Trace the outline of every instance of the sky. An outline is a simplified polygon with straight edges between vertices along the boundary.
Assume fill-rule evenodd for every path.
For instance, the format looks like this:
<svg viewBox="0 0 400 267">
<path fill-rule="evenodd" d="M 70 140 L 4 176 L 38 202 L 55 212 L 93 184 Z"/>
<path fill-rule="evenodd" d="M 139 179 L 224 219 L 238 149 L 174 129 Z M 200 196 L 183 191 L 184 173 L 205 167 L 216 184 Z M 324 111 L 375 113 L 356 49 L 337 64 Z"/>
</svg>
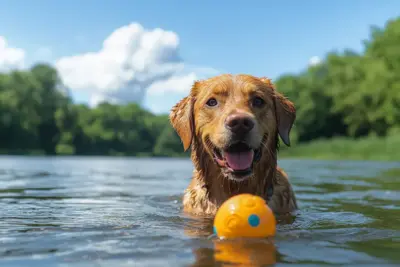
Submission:
<svg viewBox="0 0 400 267">
<path fill-rule="evenodd" d="M 75 102 L 87 103 L 93 106 L 104 100 L 114 103 L 138 102 L 155 113 L 167 113 L 174 104 L 188 93 L 193 81 L 224 73 L 243 73 L 277 79 L 280 75 L 301 72 L 311 63 L 316 63 L 331 51 L 340 51 L 347 48 L 362 52 L 364 39 L 368 39 L 371 25 L 383 27 L 387 20 L 400 15 L 400 0 L 338 0 L 332 1 L 302 0 L 217 1 L 207 0 L 149 0 L 143 1 L 129 0 L 56 0 L 0 0 L 0 71 L 29 68 L 33 63 L 46 62 L 56 67 L 64 84 L 70 89 Z"/>
</svg>

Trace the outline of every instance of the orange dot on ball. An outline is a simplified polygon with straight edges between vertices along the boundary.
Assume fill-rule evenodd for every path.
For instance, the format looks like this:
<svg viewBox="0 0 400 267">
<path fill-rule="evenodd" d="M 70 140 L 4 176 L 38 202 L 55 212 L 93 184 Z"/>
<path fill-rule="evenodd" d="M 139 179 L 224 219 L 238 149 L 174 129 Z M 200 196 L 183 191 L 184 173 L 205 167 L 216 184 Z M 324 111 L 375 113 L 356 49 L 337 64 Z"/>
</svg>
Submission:
<svg viewBox="0 0 400 267">
<path fill-rule="evenodd" d="M 272 211 L 268 206 L 265 200 L 261 197 L 249 194 L 241 194 L 232 197 L 225 201 L 218 210 L 214 219 L 214 231 L 218 237 L 223 238 L 255 237 L 263 237 L 274 236 L 276 232 L 276 220 Z"/>
</svg>

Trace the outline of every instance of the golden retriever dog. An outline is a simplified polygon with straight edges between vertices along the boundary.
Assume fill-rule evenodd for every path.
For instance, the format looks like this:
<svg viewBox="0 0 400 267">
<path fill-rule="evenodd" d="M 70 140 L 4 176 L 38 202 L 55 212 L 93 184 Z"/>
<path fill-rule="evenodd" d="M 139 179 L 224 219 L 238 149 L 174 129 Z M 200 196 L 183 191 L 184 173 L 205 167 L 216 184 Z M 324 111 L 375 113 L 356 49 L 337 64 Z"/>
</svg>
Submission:
<svg viewBox="0 0 400 267">
<path fill-rule="evenodd" d="M 266 78 L 259 78 L 248 75 L 235 75 L 226 74 L 195 82 L 188 96 L 184 98 L 171 109 L 170 122 L 182 141 L 185 152 L 191 146 L 191 158 L 194 164 L 193 176 L 190 184 L 184 193 L 183 200 L 184 211 L 193 214 L 214 215 L 221 204 L 230 197 L 242 193 L 249 193 L 263 197 L 267 202 L 269 206 L 276 214 L 289 213 L 297 209 L 297 202 L 289 180 L 285 172 L 277 166 L 277 152 L 279 144 L 278 134 L 286 145 L 290 146 L 289 134 L 295 119 L 296 113 L 294 105 L 281 94 L 276 91 L 270 79 Z"/>
</svg>

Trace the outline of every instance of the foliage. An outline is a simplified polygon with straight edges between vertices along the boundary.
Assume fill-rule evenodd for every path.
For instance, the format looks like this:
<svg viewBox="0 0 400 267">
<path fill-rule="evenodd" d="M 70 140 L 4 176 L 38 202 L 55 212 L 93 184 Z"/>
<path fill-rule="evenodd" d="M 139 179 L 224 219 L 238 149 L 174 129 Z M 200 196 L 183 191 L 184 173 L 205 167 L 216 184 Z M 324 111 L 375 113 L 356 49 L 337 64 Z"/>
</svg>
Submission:
<svg viewBox="0 0 400 267">
<path fill-rule="evenodd" d="M 173 132 L 166 115 L 157 116 L 145 110 L 136 104 L 118 105 L 103 103 L 94 108 L 90 108 L 86 105 L 74 104 L 60 82 L 58 75 L 55 69 L 48 65 L 41 64 L 33 66 L 29 71 L 15 71 L 5 74 L 0 74 L 0 136 L 0 150 L 4 153 L 15 154 L 28 153 L 35 151 L 50 155 L 54 154 L 101 155 L 149 155 L 166 156 L 170 155 L 179 156 L 182 152 L 180 141 L 177 135 Z M 162 146 L 166 147 L 165 152 Z"/>
<path fill-rule="evenodd" d="M 277 89 L 283 92 L 295 103 L 297 110 L 297 118 L 294 130 L 298 142 L 305 142 L 319 138 L 329 138 L 337 136 L 344 136 L 355 138 L 371 135 L 385 136 L 394 128 L 398 128 L 400 123 L 400 18 L 388 21 L 384 29 L 372 28 L 370 40 L 366 41 L 364 53 L 360 54 L 347 50 L 340 52 L 330 52 L 320 64 L 310 67 L 297 75 L 284 75 L 276 81 Z"/>
<path fill-rule="evenodd" d="M 282 154 L 296 156 L 317 154 L 326 157 L 334 153 L 343 157 L 349 154 L 348 147 L 357 146 L 361 158 L 372 154 L 371 149 L 378 150 L 386 149 L 395 153 L 400 144 L 394 136 L 399 136 L 400 129 L 400 18 L 387 22 L 384 29 L 372 28 L 369 40 L 364 42 L 365 46 L 363 53 L 356 53 L 348 50 L 328 53 L 320 64 L 312 66 L 297 74 L 285 74 L 275 81 L 278 90 L 282 92 L 295 103 L 297 110 L 297 120 L 290 138 L 295 143 L 299 143 L 298 148 L 287 150 L 282 146 Z M 57 71 L 51 66 L 44 64 L 37 64 L 28 70 L 0 73 L 0 152 L 12 154 L 30 153 L 41 154 L 112 155 L 187 156 L 179 138 L 169 123 L 167 115 L 155 115 L 145 110 L 136 104 L 118 105 L 103 103 L 93 108 L 72 102 L 68 92 L 61 83 Z M 322 138 L 333 141 L 317 141 L 309 147 L 303 143 Z"/>
<path fill-rule="evenodd" d="M 314 140 L 313 142 L 305 144 L 298 144 L 292 148 L 280 152 L 279 157 L 280 159 L 287 158 L 309 158 L 323 160 L 365 160 L 388 161 L 400 161 L 400 150 L 398 149 L 400 146 L 400 135 L 390 135 L 392 136 L 382 137 L 374 136 L 362 137 L 355 139 L 347 137 L 335 137 L 328 140 L 324 139 Z"/>
</svg>

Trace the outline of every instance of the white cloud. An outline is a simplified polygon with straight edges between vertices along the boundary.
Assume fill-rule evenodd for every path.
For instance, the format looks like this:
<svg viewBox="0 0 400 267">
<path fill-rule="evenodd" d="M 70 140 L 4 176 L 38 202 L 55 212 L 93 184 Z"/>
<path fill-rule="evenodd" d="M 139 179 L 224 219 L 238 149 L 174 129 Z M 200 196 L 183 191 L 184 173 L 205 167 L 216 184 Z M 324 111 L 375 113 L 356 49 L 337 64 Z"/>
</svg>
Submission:
<svg viewBox="0 0 400 267">
<path fill-rule="evenodd" d="M 56 66 L 65 85 L 72 90 L 84 90 L 90 93 L 92 106 L 103 100 L 122 103 L 131 102 L 143 103 L 146 94 L 159 95 L 168 92 L 182 93 L 189 90 L 194 80 L 216 73 L 214 69 L 190 67 L 185 65 L 179 54 L 179 39 L 176 33 L 157 28 L 149 31 L 136 22 L 117 29 L 104 41 L 100 51 L 87 53 L 68 57 L 63 57 L 56 61 Z"/>
<path fill-rule="evenodd" d="M 25 52 L 23 49 L 12 47 L 9 46 L 5 38 L 1 36 L 0 37 L 0 72 L 2 71 L 6 71 L 14 69 L 19 69 L 24 67 L 25 59 Z"/>
<path fill-rule="evenodd" d="M 318 56 L 314 56 L 310 58 L 308 64 L 310 66 L 314 66 L 319 65 L 322 61 Z"/>
<path fill-rule="evenodd" d="M 192 87 L 193 81 L 199 79 L 197 75 L 193 72 L 186 75 L 177 76 L 173 76 L 166 80 L 163 80 L 155 82 L 148 87 L 148 93 L 151 95 L 159 95 L 164 93 L 165 92 L 174 92 L 183 93 L 187 91 Z"/>
</svg>

